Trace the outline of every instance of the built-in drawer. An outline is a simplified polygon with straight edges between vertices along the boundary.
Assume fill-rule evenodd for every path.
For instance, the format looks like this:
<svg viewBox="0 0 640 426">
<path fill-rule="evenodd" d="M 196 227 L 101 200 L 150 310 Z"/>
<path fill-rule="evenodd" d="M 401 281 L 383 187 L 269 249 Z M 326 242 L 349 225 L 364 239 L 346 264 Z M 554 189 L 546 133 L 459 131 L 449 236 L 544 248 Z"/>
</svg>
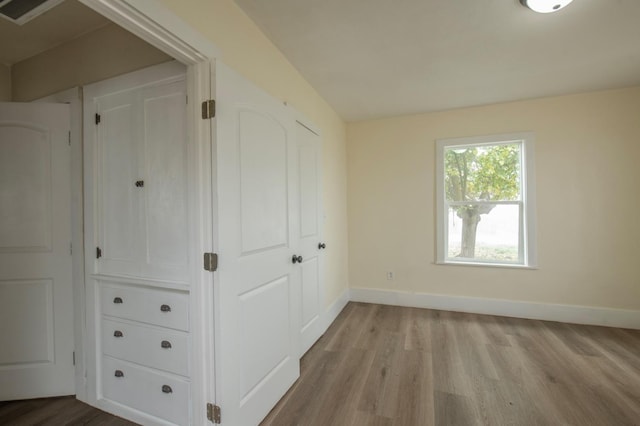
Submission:
<svg viewBox="0 0 640 426">
<path fill-rule="evenodd" d="M 157 372 L 106 356 L 102 357 L 102 389 L 104 398 L 124 405 L 179 425 L 189 425 L 190 386 L 188 381 Z"/>
<path fill-rule="evenodd" d="M 108 319 L 102 319 L 102 350 L 104 354 L 117 358 L 189 377 L 188 334 L 168 329 L 149 326 L 132 324 Z"/>
<path fill-rule="evenodd" d="M 154 289 L 132 286 L 100 283 L 102 313 L 106 315 L 148 323 L 180 330 L 189 331 L 189 315 L 188 308 L 189 304 L 188 293 L 184 292 L 161 289 Z"/>
</svg>

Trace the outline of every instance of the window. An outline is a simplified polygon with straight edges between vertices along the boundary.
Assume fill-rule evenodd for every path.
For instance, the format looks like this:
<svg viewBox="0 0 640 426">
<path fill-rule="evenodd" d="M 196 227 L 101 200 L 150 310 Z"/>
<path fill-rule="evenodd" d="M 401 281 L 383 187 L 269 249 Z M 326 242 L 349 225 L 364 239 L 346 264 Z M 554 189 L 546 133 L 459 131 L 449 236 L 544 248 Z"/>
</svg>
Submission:
<svg viewBox="0 0 640 426">
<path fill-rule="evenodd" d="M 535 200 L 533 174 L 533 135 L 528 133 L 507 135 L 438 140 L 436 161 L 437 231 L 437 263 L 536 267 L 535 240 Z"/>
</svg>

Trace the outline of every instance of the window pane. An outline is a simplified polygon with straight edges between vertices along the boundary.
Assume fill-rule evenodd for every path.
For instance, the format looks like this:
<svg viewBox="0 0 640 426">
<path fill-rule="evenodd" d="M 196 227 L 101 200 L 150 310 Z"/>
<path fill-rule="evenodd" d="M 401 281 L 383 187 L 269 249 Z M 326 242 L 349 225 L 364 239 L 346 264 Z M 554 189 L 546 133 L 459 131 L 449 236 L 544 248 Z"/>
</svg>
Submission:
<svg viewBox="0 0 640 426">
<path fill-rule="evenodd" d="M 501 263 L 520 263 L 519 247 L 520 205 L 470 205 L 450 208 L 448 214 L 448 239 L 447 256 L 448 260 L 473 261 L 491 261 Z M 465 243 L 465 248 L 461 247 L 463 239 Z M 474 227 L 477 222 L 477 231 Z"/>
<path fill-rule="evenodd" d="M 517 143 L 475 146 L 452 146 L 444 149 L 445 192 L 447 201 L 515 201 L 521 199 L 521 144 Z"/>
</svg>

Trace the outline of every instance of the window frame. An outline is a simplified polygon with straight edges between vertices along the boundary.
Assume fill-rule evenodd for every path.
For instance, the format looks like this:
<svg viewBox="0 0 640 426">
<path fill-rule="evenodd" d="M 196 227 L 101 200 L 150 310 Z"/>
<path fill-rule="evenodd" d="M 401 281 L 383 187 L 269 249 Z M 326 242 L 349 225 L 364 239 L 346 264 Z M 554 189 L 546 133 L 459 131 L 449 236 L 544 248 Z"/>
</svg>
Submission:
<svg viewBox="0 0 640 426">
<path fill-rule="evenodd" d="M 532 132 L 516 133 L 457 138 L 436 139 L 436 180 L 436 264 L 449 265 L 461 265 L 537 269 L 536 211 L 534 153 L 534 142 L 535 138 Z M 444 155 L 446 148 L 457 147 L 474 147 L 517 143 L 521 144 L 521 173 L 520 177 L 521 201 L 505 201 L 487 202 L 491 204 L 513 204 L 520 205 L 519 247 L 520 259 L 516 262 L 503 262 L 488 260 L 453 260 L 447 257 L 448 249 L 448 210 L 451 203 L 446 201 Z"/>
</svg>

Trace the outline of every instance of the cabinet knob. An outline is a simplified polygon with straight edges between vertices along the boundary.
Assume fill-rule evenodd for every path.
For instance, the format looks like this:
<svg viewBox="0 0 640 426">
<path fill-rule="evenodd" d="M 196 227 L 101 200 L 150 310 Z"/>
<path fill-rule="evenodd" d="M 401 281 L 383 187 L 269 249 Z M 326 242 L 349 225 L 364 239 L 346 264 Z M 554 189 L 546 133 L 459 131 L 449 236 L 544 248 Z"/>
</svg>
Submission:
<svg viewBox="0 0 640 426">
<path fill-rule="evenodd" d="M 124 373 L 120 370 L 115 370 L 114 376 L 119 378 L 124 377 Z"/>
<path fill-rule="evenodd" d="M 168 385 L 163 385 L 162 388 L 162 392 L 167 394 L 172 393 L 172 388 Z"/>
<path fill-rule="evenodd" d="M 161 343 L 161 347 L 165 349 L 173 348 L 170 342 L 165 340 L 164 339 Z"/>
<path fill-rule="evenodd" d="M 123 303 L 123 299 L 120 297 L 115 297 L 113 301 L 114 304 L 121 304 Z"/>
<path fill-rule="evenodd" d="M 135 182 L 135 186 L 141 188 L 139 187 L 144 187 L 144 182 L 143 180 L 139 180 Z"/>
<path fill-rule="evenodd" d="M 301 263 L 303 261 L 303 257 L 300 255 L 296 256 L 295 253 L 292 257 L 292 262 L 293 264 L 297 263 Z"/>
<path fill-rule="evenodd" d="M 162 306 L 161 304 L 160 310 L 163 312 L 171 312 L 171 307 L 169 305 L 163 304 Z"/>
<path fill-rule="evenodd" d="M 318 245 L 318 249 L 324 249 L 326 248 L 326 244 L 324 243 L 319 243 Z"/>
<path fill-rule="evenodd" d="M 113 336 L 117 338 L 119 338 L 123 337 L 123 335 L 122 331 L 118 330 L 115 330 Z"/>
</svg>

